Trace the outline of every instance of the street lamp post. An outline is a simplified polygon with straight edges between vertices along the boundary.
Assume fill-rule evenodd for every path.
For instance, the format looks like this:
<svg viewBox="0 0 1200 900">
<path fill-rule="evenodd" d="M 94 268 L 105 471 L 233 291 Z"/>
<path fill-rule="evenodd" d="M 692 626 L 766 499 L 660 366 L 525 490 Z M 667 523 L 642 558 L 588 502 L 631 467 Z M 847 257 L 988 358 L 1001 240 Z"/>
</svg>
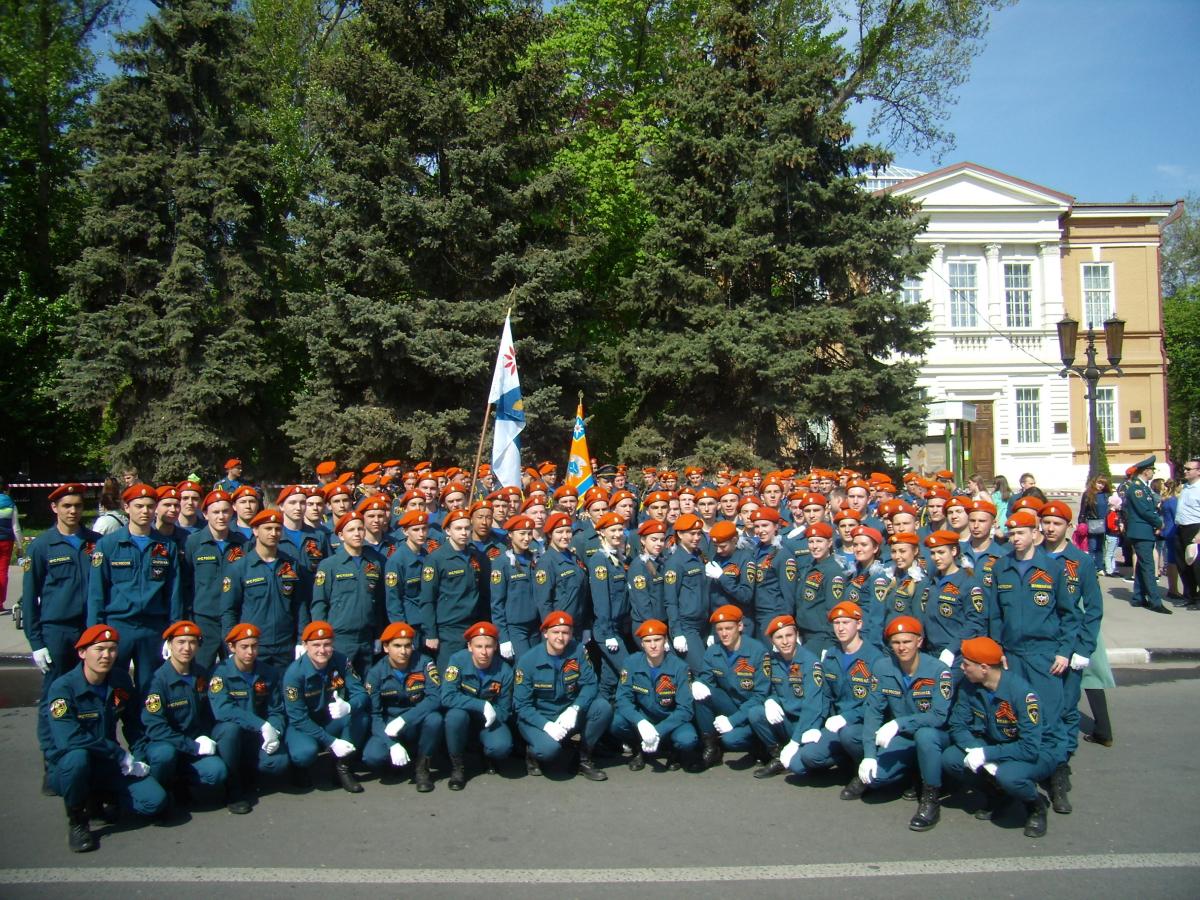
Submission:
<svg viewBox="0 0 1200 900">
<path fill-rule="evenodd" d="M 1122 354 L 1125 321 L 1112 317 L 1103 323 L 1109 365 L 1098 365 L 1094 329 L 1090 326 L 1086 334 L 1085 364 L 1073 366 L 1079 333 L 1079 323 L 1067 314 L 1057 325 L 1060 354 L 1063 365 L 1060 376 L 1066 378 L 1073 372 L 1083 379 L 1087 387 L 1090 450 L 1088 483 L 1098 476 L 1100 452 L 1100 440 L 1097 409 L 1098 401 L 1098 381 L 1106 374 L 1113 373 L 1119 376 L 1123 375 L 1120 365 Z"/>
</svg>

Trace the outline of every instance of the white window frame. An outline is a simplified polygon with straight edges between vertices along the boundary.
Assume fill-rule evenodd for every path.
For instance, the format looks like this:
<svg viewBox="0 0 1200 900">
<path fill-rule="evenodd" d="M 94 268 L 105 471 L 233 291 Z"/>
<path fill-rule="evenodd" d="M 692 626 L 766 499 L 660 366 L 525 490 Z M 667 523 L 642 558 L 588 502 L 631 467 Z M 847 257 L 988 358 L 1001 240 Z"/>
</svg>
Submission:
<svg viewBox="0 0 1200 900">
<path fill-rule="evenodd" d="M 1014 385 L 1013 392 L 1013 445 L 1026 448 L 1040 446 L 1045 442 L 1045 418 L 1042 413 L 1046 402 L 1041 385 Z M 1022 422 L 1021 410 L 1023 402 L 1020 395 L 1024 391 L 1036 391 L 1036 435 L 1033 440 L 1024 440 L 1022 436 Z"/>
<path fill-rule="evenodd" d="M 980 327 L 979 321 L 980 315 L 979 309 L 980 287 L 979 281 L 980 265 L 978 260 L 970 259 L 947 260 L 947 283 L 949 287 L 949 296 L 947 314 L 950 329 L 974 330 Z M 970 267 L 972 275 L 972 287 L 956 286 L 955 281 L 956 277 L 955 266 Z M 956 301 L 956 295 L 960 293 L 972 292 L 971 301 L 968 305 Z M 959 309 L 969 313 L 969 321 L 960 321 L 955 317 Z"/>
<path fill-rule="evenodd" d="M 1110 446 L 1119 443 L 1120 436 L 1119 419 L 1118 390 L 1116 386 L 1104 385 L 1106 386 L 1097 386 L 1097 423 L 1102 439 L 1106 445 Z M 1107 423 L 1112 427 L 1106 428 L 1106 420 L 1101 414 L 1101 410 L 1107 406 L 1111 411 L 1111 416 Z M 1101 399 L 1101 391 L 1107 395 L 1109 399 Z M 1088 432 L 1088 441 L 1090 444 L 1090 426 Z"/>
<path fill-rule="evenodd" d="M 1037 321 L 1036 310 L 1034 265 L 1032 260 L 1019 258 L 1012 258 L 1002 261 L 1002 275 L 1004 287 L 1004 319 L 1006 328 L 1015 329 L 1029 329 L 1034 328 Z M 1026 322 L 1019 324 L 1015 324 L 1011 315 L 1010 293 L 1023 292 L 1027 295 L 1028 316 Z M 1009 266 L 1017 266 L 1024 267 L 1027 278 L 1025 285 L 1018 287 L 1009 286 Z"/>
<path fill-rule="evenodd" d="M 1115 294 L 1115 280 L 1114 263 L 1105 261 L 1080 262 L 1081 314 L 1081 328 L 1085 331 L 1090 328 L 1098 331 L 1102 330 L 1104 321 L 1112 317 L 1115 313 L 1117 306 Z M 1088 298 L 1090 293 L 1100 293 L 1095 289 L 1089 289 L 1087 282 L 1089 269 L 1103 269 L 1108 271 L 1108 300 L 1107 309 L 1100 321 L 1093 321 L 1089 315 L 1090 307 Z"/>
<path fill-rule="evenodd" d="M 904 302 L 910 305 L 916 305 L 924 301 L 924 279 L 920 276 L 912 276 L 903 279 L 901 286 L 901 295 Z"/>
</svg>

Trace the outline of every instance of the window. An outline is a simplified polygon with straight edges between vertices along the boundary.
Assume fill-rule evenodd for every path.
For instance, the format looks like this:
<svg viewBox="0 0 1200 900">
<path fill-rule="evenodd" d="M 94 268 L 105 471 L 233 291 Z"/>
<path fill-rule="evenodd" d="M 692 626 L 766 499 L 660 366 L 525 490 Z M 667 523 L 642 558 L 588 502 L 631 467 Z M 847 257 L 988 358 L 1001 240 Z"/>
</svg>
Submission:
<svg viewBox="0 0 1200 900">
<path fill-rule="evenodd" d="M 1021 444 L 1036 444 L 1041 442 L 1040 404 L 1040 389 L 1035 387 L 1016 388 L 1015 394 L 1016 402 L 1016 443 Z"/>
<path fill-rule="evenodd" d="M 1100 437 L 1105 444 L 1114 444 L 1118 442 L 1119 438 L 1117 431 L 1116 387 L 1097 387 L 1097 420 Z"/>
<path fill-rule="evenodd" d="M 902 296 L 905 303 L 912 305 L 920 304 L 923 300 L 923 288 L 922 279 L 918 277 L 910 277 L 904 279 L 902 286 Z"/>
<path fill-rule="evenodd" d="M 1032 282 L 1031 265 L 1027 263 L 1004 263 L 1005 315 L 1006 326 L 1010 328 L 1033 328 L 1032 299 Z"/>
<path fill-rule="evenodd" d="M 1081 326 L 1085 329 L 1102 329 L 1104 321 L 1113 316 L 1112 275 L 1112 263 L 1092 263 L 1082 265 L 1083 300 L 1084 321 Z"/>
<path fill-rule="evenodd" d="M 973 262 L 949 262 L 949 284 L 951 289 L 950 304 L 950 328 L 973 328 L 977 326 L 976 302 L 978 293 L 977 280 L 977 265 Z"/>
</svg>

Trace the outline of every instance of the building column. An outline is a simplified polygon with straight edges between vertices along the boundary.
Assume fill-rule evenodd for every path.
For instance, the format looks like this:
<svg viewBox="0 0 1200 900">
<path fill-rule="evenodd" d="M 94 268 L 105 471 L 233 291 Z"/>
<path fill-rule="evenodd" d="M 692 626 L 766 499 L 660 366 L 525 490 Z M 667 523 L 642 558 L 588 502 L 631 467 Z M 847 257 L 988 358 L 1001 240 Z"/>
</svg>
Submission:
<svg viewBox="0 0 1200 900">
<path fill-rule="evenodd" d="M 1039 257 L 1041 303 L 1037 304 L 1038 311 L 1035 315 L 1034 327 L 1049 331 L 1054 331 L 1057 323 L 1062 319 L 1066 307 L 1063 292 L 1061 245 L 1057 242 L 1048 242 L 1038 245 Z M 1082 319 L 1082 313 L 1076 317 Z"/>
<path fill-rule="evenodd" d="M 930 269 L 935 275 L 931 283 L 931 325 L 934 331 L 947 331 L 949 327 L 949 298 L 946 275 L 944 254 L 945 244 L 931 244 L 934 255 L 929 264 Z"/>
<path fill-rule="evenodd" d="M 1003 278 L 1000 260 L 1001 245 L 997 243 L 990 243 L 985 245 L 986 270 L 985 289 L 987 293 L 986 304 L 979 312 L 985 314 L 993 327 L 1002 329 L 1006 327 L 1003 312 Z"/>
</svg>

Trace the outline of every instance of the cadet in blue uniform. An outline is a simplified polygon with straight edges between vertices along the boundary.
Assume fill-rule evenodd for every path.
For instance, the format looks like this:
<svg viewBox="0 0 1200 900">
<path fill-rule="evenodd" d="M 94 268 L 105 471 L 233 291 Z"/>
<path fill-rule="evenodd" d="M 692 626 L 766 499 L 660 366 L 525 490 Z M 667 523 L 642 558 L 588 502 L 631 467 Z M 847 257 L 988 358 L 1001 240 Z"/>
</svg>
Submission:
<svg viewBox="0 0 1200 900">
<path fill-rule="evenodd" d="M 612 732 L 614 738 L 635 748 L 628 767 L 633 771 L 644 769 L 647 755 L 653 756 L 663 750 L 666 754 L 667 768 L 674 770 L 686 763 L 690 772 L 697 770 L 699 738 L 693 723 L 694 710 L 689 671 L 682 658 L 669 652 L 667 624 L 659 619 L 649 619 L 639 625 L 636 635 L 643 649 L 629 655 L 620 674 Z"/>
<path fill-rule="evenodd" d="M 663 621 L 667 618 L 664 591 L 664 569 L 666 562 L 663 553 L 666 543 L 666 524 L 655 520 L 649 520 L 638 526 L 636 534 L 640 543 L 641 552 L 633 555 L 626 573 L 632 624 L 635 633 L 642 623 L 652 619 Z"/>
<path fill-rule="evenodd" d="M 224 637 L 229 654 L 213 671 L 209 683 L 209 699 L 215 723 L 212 736 L 217 745 L 217 752 L 227 768 L 227 808 L 231 813 L 240 815 L 251 812 L 250 796 L 258 773 L 282 774 L 288 770 L 289 760 L 281 745 L 286 716 L 282 698 L 282 671 L 258 661 L 260 629 L 251 623 L 239 623 Z"/>
<path fill-rule="evenodd" d="M 145 758 L 156 781 L 165 786 L 181 778 L 193 784 L 212 786 L 223 785 L 227 776 L 226 765 L 216 753 L 217 745 L 211 735 L 215 724 L 208 698 L 208 671 L 192 662 L 200 642 L 200 627 L 191 621 L 182 620 L 169 626 L 161 636 L 168 642 L 169 658 L 150 679 L 141 719 L 145 729 Z"/>
<path fill-rule="evenodd" d="M 442 686 L 441 700 L 445 723 L 446 742 L 452 769 L 449 784 L 450 790 L 462 790 L 466 785 L 465 751 L 472 734 L 479 738 L 489 775 L 495 773 L 495 765 L 512 751 L 513 740 L 509 722 L 512 716 L 514 680 L 512 667 L 497 654 L 500 632 L 491 622 L 476 622 L 466 631 L 467 648 L 452 655 Z"/>
<path fill-rule="evenodd" d="M 607 775 L 593 764 L 592 751 L 611 725 L 613 714 L 612 706 L 598 694 L 598 681 L 582 644 L 573 638 L 574 623 L 566 612 L 553 611 L 542 623 L 541 630 L 544 642 L 528 650 L 517 662 L 514 675 L 514 702 L 519 730 L 527 744 L 526 761 L 528 774 L 541 775 L 540 764 L 557 759 L 563 752 L 565 743 L 572 733 L 580 732 L 579 772 L 590 781 L 607 781 Z"/>
<path fill-rule="evenodd" d="M 863 614 L 862 634 L 864 641 L 877 649 L 882 656 L 888 652 L 884 642 L 884 628 L 887 617 L 884 602 L 887 595 L 890 579 L 884 566 L 878 559 L 883 542 L 882 534 L 873 527 L 858 525 L 851 530 L 851 551 L 854 557 L 854 569 L 846 589 L 846 598 L 859 606 Z"/>
<path fill-rule="evenodd" d="M 131 748 L 141 743 L 142 731 L 133 685 L 125 671 L 117 668 L 119 632 L 111 626 L 99 625 L 86 629 L 74 646 L 81 664 L 51 684 L 48 706 L 52 744 L 50 755 L 52 781 L 65 802 L 69 826 L 69 848 L 74 852 L 88 852 L 97 846 L 88 826 L 87 802 L 96 793 L 103 799 L 114 798 L 142 816 L 155 816 L 165 807 L 168 798 L 159 783 L 149 777 L 149 767 L 116 742 L 117 721 L 121 722 L 126 742 Z"/>
<path fill-rule="evenodd" d="M 781 745 L 791 744 L 798 750 L 802 736 L 819 730 L 826 718 L 828 705 L 823 686 L 823 675 L 819 657 L 799 643 L 799 635 L 793 616 L 783 615 L 775 618 L 768 624 L 766 635 L 773 642 L 770 654 L 770 690 L 763 707 L 753 707 L 749 714 L 750 725 L 759 739 L 768 749 L 770 757 L 768 763 L 754 772 L 756 778 L 770 778 L 787 770 L 780 757 Z"/>
<path fill-rule="evenodd" d="M 539 640 L 538 627 L 540 619 L 534 594 L 534 560 L 531 550 L 534 532 L 534 521 L 529 515 L 519 514 L 511 517 L 504 523 L 510 546 L 493 564 L 490 579 L 491 618 L 499 631 L 501 656 L 507 661 L 513 661 Z"/>
<path fill-rule="evenodd" d="M 619 676 L 625 659 L 635 648 L 633 639 L 632 622 L 625 565 L 623 559 L 625 522 L 618 513 L 604 513 L 595 522 L 599 543 L 597 550 L 587 561 L 589 572 L 589 587 L 595 619 L 594 626 L 594 638 L 600 649 L 600 695 L 611 704 L 614 703 Z"/>
<path fill-rule="evenodd" d="M 214 484 L 214 490 L 221 490 L 232 495 L 237 490 L 243 486 L 241 480 L 243 472 L 242 461 L 237 458 L 229 458 L 224 465 L 225 477 Z"/>
<path fill-rule="evenodd" d="M 984 590 L 978 579 L 969 571 L 959 567 L 961 545 L 955 532 L 946 530 L 933 532 L 923 542 L 929 550 L 936 571 L 929 578 L 930 588 L 922 611 L 910 613 L 922 622 L 926 651 L 935 655 L 953 671 L 957 669 L 959 647 L 964 639 L 985 635 L 988 630 Z"/>
<path fill-rule="evenodd" d="M 287 749 L 293 765 L 306 773 L 315 762 L 320 750 L 329 749 L 334 759 L 335 776 L 346 792 L 357 793 L 364 791 L 351 770 L 354 756 L 363 745 L 370 723 L 370 698 L 345 656 L 334 651 L 334 630 L 328 622 L 314 621 L 306 626 L 301 637 L 305 652 L 286 669 L 283 681 L 284 700 L 287 723 L 285 735 Z"/>
<path fill-rule="evenodd" d="M 581 629 L 589 625 L 591 620 L 591 608 L 586 564 L 570 548 L 572 533 L 571 517 L 559 511 L 548 516 L 543 529 L 549 544 L 547 551 L 538 559 L 534 572 L 534 596 L 542 621 L 556 610 L 567 613 Z"/>
<path fill-rule="evenodd" d="M 25 553 L 23 585 L 24 630 L 32 651 L 33 662 L 43 673 L 42 689 L 38 707 L 37 734 L 44 761 L 43 794 L 54 795 L 49 773 L 49 757 L 54 746 L 47 716 L 47 699 L 50 686 L 78 664 L 75 645 L 85 628 L 88 581 L 91 570 L 91 556 L 101 536 L 81 526 L 85 487 L 78 483 L 67 483 L 53 490 L 49 496 L 56 523 L 33 540 Z"/>
<path fill-rule="evenodd" d="M 310 585 L 305 571 L 293 557 L 279 550 L 282 528 L 282 515 L 276 510 L 263 510 L 251 519 L 254 541 L 230 569 L 223 584 L 222 626 L 228 631 L 240 622 L 251 622 L 261 630 L 259 658 L 269 665 L 285 669 L 301 650 L 297 645 L 297 637 L 310 620 L 309 603 Z"/>
<path fill-rule="evenodd" d="M 949 718 L 949 729 L 952 742 L 943 752 L 944 771 L 952 777 L 982 786 L 988 801 L 975 818 L 992 819 L 1003 796 L 1014 797 L 1024 804 L 1027 817 L 1024 832 L 1027 837 L 1042 837 L 1046 832 L 1046 804 L 1038 789 L 1038 784 L 1053 769 L 1053 762 L 1043 755 L 1043 729 L 1038 695 L 1015 673 L 1003 669 L 1003 648 L 987 636 L 965 640 L 961 646 L 962 669 L 965 677 L 956 697 Z"/>
<path fill-rule="evenodd" d="M 461 509 L 448 512 L 444 525 L 447 542 L 429 555 L 422 571 L 421 600 L 421 628 L 430 649 L 436 652 L 439 669 L 445 669 L 451 655 L 466 646 L 462 634 L 468 625 L 484 617 L 485 601 L 480 592 L 481 558 L 469 544 L 471 519 L 467 511 Z"/>
<path fill-rule="evenodd" d="M 754 632 L 763 635 L 768 624 L 778 615 L 791 615 L 795 609 L 795 603 L 791 596 L 791 586 L 787 581 L 787 563 L 794 558 L 790 550 L 783 547 L 778 532 L 781 522 L 779 511 L 769 508 L 759 508 L 750 513 L 750 521 L 757 539 L 750 552 L 751 559 L 747 566 L 746 578 L 754 584 Z"/>
<path fill-rule="evenodd" d="M 420 601 L 421 575 L 428 553 L 427 542 L 429 529 L 427 513 L 413 510 L 403 513 L 397 523 L 397 529 L 405 539 L 397 544 L 396 551 L 389 557 L 385 566 L 385 607 L 389 623 L 400 621 L 407 622 L 418 631 L 417 643 L 423 643 L 427 635 L 422 634 L 418 624 L 421 620 Z"/>
<path fill-rule="evenodd" d="M 752 561 L 750 551 L 738 548 L 739 533 L 735 524 L 728 521 L 720 521 L 712 525 L 708 535 L 713 547 L 713 556 L 705 568 L 709 583 L 711 603 L 715 605 L 733 604 L 744 610 L 744 624 L 753 621 L 754 609 L 754 586 L 750 584 L 746 574 Z"/>
<path fill-rule="evenodd" d="M 230 495 L 223 491 L 212 491 L 204 498 L 202 506 L 206 519 L 206 523 L 187 538 L 181 560 L 185 612 L 200 626 L 202 639 L 196 662 L 210 669 L 218 655 L 221 635 L 226 631 L 221 629 L 224 581 L 235 562 L 244 555 L 245 538 L 238 532 L 230 529 L 233 509 Z"/>
<path fill-rule="evenodd" d="M 435 661 L 415 646 L 416 631 L 405 622 L 390 623 L 380 636 L 385 656 L 369 670 L 364 680 L 371 707 L 371 735 L 363 752 L 363 762 L 373 770 L 382 771 L 389 766 L 399 769 L 408 765 L 415 750 L 413 777 L 418 792 L 431 792 L 434 786 L 430 770 L 430 758 L 438 752 L 443 732 L 443 718 L 440 708 L 441 677 Z"/>
<path fill-rule="evenodd" d="M 384 558 L 364 544 L 366 532 L 362 514 L 356 511 L 343 515 L 336 524 L 336 531 L 342 541 L 342 547 L 331 556 L 321 561 L 316 574 L 310 611 L 312 618 L 327 621 L 333 626 L 335 634 L 335 649 L 347 657 L 356 672 L 364 672 L 371 666 L 373 645 L 384 624 Z"/>
<path fill-rule="evenodd" d="M 117 665 L 123 672 L 133 661 L 135 686 L 141 699 L 152 675 L 162 663 L 161 632 L 172 622 L 183 618 L 177 544 L 152 529 L 151 524 L 157 499 L 155 488 L 145 484 L 136 484 L 123 491 L 122 498 L 128 518 L 128 525 L 102 537 L 92 555 L 93 570 L 88 586 L 88 624 L 110 624 L 124 633 Z"/>
<path fill-rule="evenodd" d="M 790 588 L 797 630 L 804 646 L 816 656 L 836 646 L 828 619 L 829 611 L 844 597 L 847 580 L 839 563 L 832 557 L 833 543 L 833 529 L 828 523 L 818 522 L 805 528 L 806 552 L 805 556 L 785 562 L 785 582 Z"/>
<path fill-rule="evenodd" d="M 1010 552 L 1010 547 L 997 543 L 993 538 L 997 513 L 997 507 L 988 500 L 977 499 L 970 501 L 968 516 L 968 524 L 970 539 L 961 544 L 962 551 L 961 564 L 979 574 L 983 568 L 993 568 L 995 559 Z"/>
<path fill-rule="evenodd" d="M 916 765 L 921 779 L 918 809 L 908 824 L 911 830 L 924 831 L 933 828 L 940 818 L 940 794 L 942 778 L 942 753 L 949 742 L 946 726 L 953 690 L 952 672 L 936 658 L 919 652 L 923 637 L 920 621 L 903 615 L 889 623 L 885 631 L 893 657 L 877 662 L 865 712 L 863 728 L 864 754 L 857 777 L 848 787 L 848 793 L 861 795 L 866 787 L 899 781 Z"/>
<path fill-rule="evenodd" d="M 722 749 L 747 750 L 754 747 L 754 734 L 750 724 L 750 712 L 762 707 L 769 693 L 771 672 L 769 653 L 760 642 L 743 634 L 743 616 L 739 608 L 730 604 L 716 608 L 710 618 L 716 639 L 703 655 L 703 667 L 697 672 L 693 670 L 692 694 L 696 704 L 696 720 L 704 746 L 704 765 L 710 767 L 721 762 Z"/>
<path fill-rule="evenodd" d="M 297 485 L 288 485 L 283 488 L 278 496 L 276 503 L 282 516 L 282 532 L 279 549 L 293 558 L 308 575 L 315 575 L 321 561 L 331 554 L 328 532 L 317 529 L 305 522 L 303 516 L 308 490 Z"/>
<path fill-rule="evenodd" d="M 705 638 L 709 635 L 710 597 L 710 580 L 705 570 L 707 561 L 702 556 L 699 547 L 703 534 L 703 524 L 699 517 L 690 514 L 678 518 L 675 524 L 676 550 L 668 555 L 664 581 L 664 595 L 668 625 L 672 634 L 672 645 L 675 651 L 685 657 L 692 672 L 696 675 L 705 667 Z"/>
<path fill-rule="evenodd" d="M 1158 509 L 1156 495 L 1148 484 L 1156 464 L 1156 457 L 1152 455 L 1133 466 L 1135 471 L 1126 488 L 1120 514 L 1125 524 L 1125 534 L 1135 557 L 1134 585 L 1131 606 L 1144 606 L 1157 613 L 1168 614 L 1173 612 L 1165 606 L 1156 580 L 1154 556 L 1155 543 L 1164 523 Z"/>
<path fill-rule="evenodd" d="M 915 533 L 901 532 L 892 534 L 889 538 L 891 553 L 891 571 L 887 589 L 883 601 L 885 624 L 898 616 L 909 615 L 920 620 L 925 612 L 932 586 L 917 563 L 919 538 Z"/>
<path fill-rule="evenodd" d="M 594 487 L 586 491 L 582 498 L 580 518 L 576 524 L 576 529 L 571 545 L 577 556 L 587 563 L 600 548 L 600 539 L 596 525 L 601 517 L 608 513 L 609 493 L 602 488 Z"/>
</svg>

